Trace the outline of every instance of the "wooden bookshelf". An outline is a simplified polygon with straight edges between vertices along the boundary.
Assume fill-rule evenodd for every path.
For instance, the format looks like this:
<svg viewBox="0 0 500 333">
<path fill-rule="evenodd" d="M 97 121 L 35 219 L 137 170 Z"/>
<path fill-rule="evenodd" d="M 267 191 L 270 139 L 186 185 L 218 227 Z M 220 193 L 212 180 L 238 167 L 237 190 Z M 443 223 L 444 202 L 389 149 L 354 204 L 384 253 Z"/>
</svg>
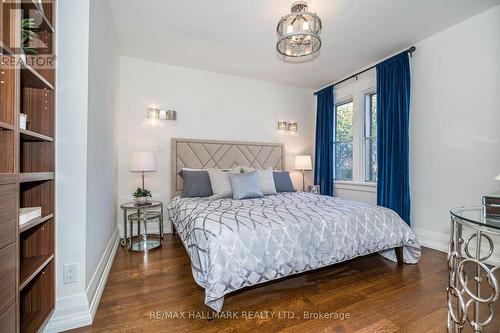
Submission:
<svg viewBox="0 0 500 333">
<path fill-rule="evenodd" d="M 55 309 L 55 211 L 55 69 L 48 66 L 38 67 L 39 61 L 54 55 L 55 35 L 54 22 L 54 0 L 42 0 L 42 4 L 34 0 L 13 0 L 0 2 L 0 56 L 2 60 L 0 75 L 0 253 L 0 332 L 41 332 Z M 20 54 L 19 42 L 21 37 L 21 19 L 33 18 L 40 24 L 37 31 L 43 46 L 33 55 L 25 56 Z M 19 226 L 19 209 L 26 207 L 41 207 L 42 215 Z M 26 114 L 28 121 L 26 129 L 20 129 L 19 122 L 20 113 Z"/>
<path fill-rule="evenodd" d="M 0 332 L 19 332 L 19 312 L 18 268 L 19 256 L 18 241 L 19 237 L 18 232 L 18 186 L 18 118 L 20 103 L 20 77 L 19 68 L 12 64 L 15 60 L 15 53 L 13 49 L 16 39 L 20 18 L 16 11 L 20 5 L 15 3 L 1 1 L 0 6 L 0 148 Z"/>
</svg>

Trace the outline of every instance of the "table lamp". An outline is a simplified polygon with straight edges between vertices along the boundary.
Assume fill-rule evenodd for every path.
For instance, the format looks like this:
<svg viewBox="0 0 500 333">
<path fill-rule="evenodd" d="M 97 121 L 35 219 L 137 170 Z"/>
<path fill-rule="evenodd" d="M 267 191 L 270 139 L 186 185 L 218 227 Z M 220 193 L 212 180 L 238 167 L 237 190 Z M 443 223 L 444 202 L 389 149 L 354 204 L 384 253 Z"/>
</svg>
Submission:
<svg viewBox="0 0 500 333">
<path fill-rule="evenodd" d="M 134 152 L 131 157 L 130 170 L 132 172 L 141 172 L 142 182 L 142 189 L 144 189 L 144 182 L 145 172 L 149 172 L 156 171 L 156 160 L 155 156 L 153 152 Z"/>
<path fill-rule="evenodd" d="M 311 171 L 312 169 L 312 159 L 310 155 L 300 155 L 295 157 L 295 169 L 301 171 L 302 173 L 302 190 L 304 193 L 305 189 L 305 171 Z"/>
</svg>

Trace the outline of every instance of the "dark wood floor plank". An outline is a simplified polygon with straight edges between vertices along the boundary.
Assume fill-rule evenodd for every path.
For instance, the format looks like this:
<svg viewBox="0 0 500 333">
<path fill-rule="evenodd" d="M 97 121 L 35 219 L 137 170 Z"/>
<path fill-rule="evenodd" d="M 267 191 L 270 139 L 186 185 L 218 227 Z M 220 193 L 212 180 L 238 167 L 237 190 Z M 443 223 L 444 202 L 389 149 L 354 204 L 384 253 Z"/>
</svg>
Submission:
<svg viewBox="0 0 500 333">
<path fill-rule="evenodd" d="M 226 297 L 223 311 L 233 311 L 240 317 L 235 319 L 215 319 L 209 322 L 205 318 L 171 319 L 153 319 L 150 314 L 159 311 L 197 312 L 205 314 L 203 289 L 196 284 L 192 276 L 190 262 L 180 239 L 167 236 L 163 247 L 146 255 L 130 253 L 123 249 L 118 251 L 92 327 L 79 328 L 73 332 L 224 332 L 413 332 L 445 332 L 446 318 L 446 292 L 447 274 L 445 254 L 424 248 L 422 259 L 418 265 L 400 265 L 390 262 L 375 254 L 323 269 L 291 277 L 238 292 Z M 294 318 L 280 319 L 263 316 L 257 319 L 241 319 L 244 311 L 266 312 L 284 315 L 286 310 L 294 314 Z M 342 320 L 314 318 L 304 318 L 304 312 L 320 312 L 325 313 L 349 313 L 350 318 Z"/>
</svg>

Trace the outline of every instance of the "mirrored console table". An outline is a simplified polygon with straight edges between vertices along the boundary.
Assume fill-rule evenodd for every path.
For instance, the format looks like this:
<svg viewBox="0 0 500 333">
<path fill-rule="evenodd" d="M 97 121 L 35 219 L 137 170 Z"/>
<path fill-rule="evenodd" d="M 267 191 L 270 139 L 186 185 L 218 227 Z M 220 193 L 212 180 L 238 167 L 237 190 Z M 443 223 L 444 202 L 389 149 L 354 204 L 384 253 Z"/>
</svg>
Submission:
<svg viewBox="0 0 500 333">
<path fill-rule="evenodd" d="M 500 239 L 500 219 L 484 217 L 483 206 L 463 207 L 451 210 L 451 235 L 447 257 L 449 274 L 449 279 L 447 291 L 448 307 L 448 332 L 463 332 L 467 327 L 467 331 L 481 332 L 489 325 L 498 325 L 499 314 L 495 314 L 495 303 L 499 297 L 500 286 L 496 276 L 500 274 L 500 267 L 495 267 L 486 263 L 494 251 L 494 238 Z"/>
</svg>

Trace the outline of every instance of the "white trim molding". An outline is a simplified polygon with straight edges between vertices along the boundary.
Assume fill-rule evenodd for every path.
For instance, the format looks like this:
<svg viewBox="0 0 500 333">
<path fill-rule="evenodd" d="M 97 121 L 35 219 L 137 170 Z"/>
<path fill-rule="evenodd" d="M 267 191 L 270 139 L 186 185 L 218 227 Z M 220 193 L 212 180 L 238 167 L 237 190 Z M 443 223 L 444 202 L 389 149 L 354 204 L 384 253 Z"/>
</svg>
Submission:
<svg viewBox="0 0 500 333">
<path fill-rule="evenodd" d="M 60 332 L 80 327 L 91 325 L 95 315 L 113 263 L 120 240 L 118 228 L 117 226 L 100 260 L 95 272 L 92 277 L 89 283 L 85 293 L 56 299 L 56 310 L 45 328 L 44 332 L 49 333 L 56 332 Z"/>
<path fill-rule="evenodd" d="M 412 229 L 419 242 L 421 246 L 424 246 L 442 252 L 448 252 L 448 243 L 450 238 L 448 235 L 428 230 L 420 229 L 412 227 Z"/>
<path fill-rule="evenodd" d="M 427 247 L 438 251 L 447 253 L 450 236 L 447 234 L 411 227 L 416 236 L 421 246 Z M 495 266 L 500 266 L 500 244 L 497 243 L 494 253 L 492 255 L 486 262 Z"/>
<path fill-rule="evenodd" d="M 90 309 L 92 320 L 95 316 L 101 297 L 105 287 L 106 282 L 114 260 L 119 243 L 120 240 L 118 228 L 117 226 L 97 267 L 95 272 L 90 281 L 86 290 L 86 295 L 89 302 Z"/>
<path fill-rule="evenodd" d="M 92 323 L 92 316 L 89 310 L 88 301 L 85 294 L 81 292 L 81 294 L 56 299 L 56 310 L 50 319 L 44 330 L 45 333 L 60 332 L 72 329 L 89 325 Z"/>
</svg>

